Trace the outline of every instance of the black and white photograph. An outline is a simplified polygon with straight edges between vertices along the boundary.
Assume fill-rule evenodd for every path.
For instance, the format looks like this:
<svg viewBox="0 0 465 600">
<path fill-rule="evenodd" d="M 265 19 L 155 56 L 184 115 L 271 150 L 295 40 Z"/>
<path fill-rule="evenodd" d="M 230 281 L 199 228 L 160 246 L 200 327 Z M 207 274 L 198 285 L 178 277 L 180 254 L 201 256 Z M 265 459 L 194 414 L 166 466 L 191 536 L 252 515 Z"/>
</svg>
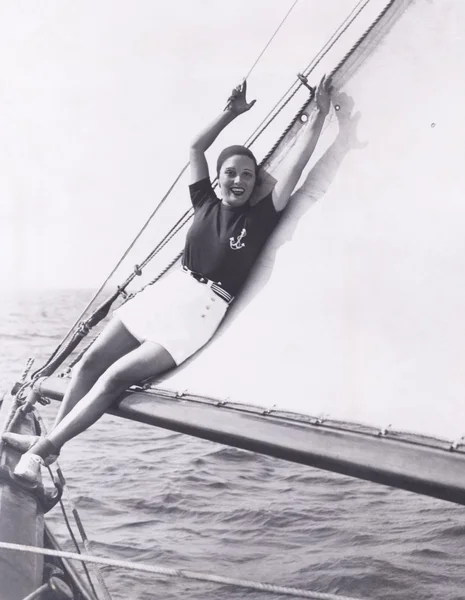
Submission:
<svg viewBox="0 0 465 600">
<path fill-rule="evenodd" d="M 42 0 L 0 0 L 0 600 L 283 600 L 290 597 L 320 600 L 464 600 L 465 584 L 465 3 L 460 0 L 207 0 Z"/>
</svg>

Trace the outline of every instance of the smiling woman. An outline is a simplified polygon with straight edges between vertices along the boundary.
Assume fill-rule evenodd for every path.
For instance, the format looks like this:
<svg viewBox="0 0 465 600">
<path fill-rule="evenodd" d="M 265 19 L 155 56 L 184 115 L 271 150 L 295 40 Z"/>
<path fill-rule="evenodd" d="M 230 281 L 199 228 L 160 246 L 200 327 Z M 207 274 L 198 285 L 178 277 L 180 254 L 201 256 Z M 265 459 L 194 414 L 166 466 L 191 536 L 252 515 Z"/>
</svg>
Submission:
<svg viewBox="0 0 465 600">
<path fill-rule="evenodd" d="M 234 89 L 223 112 L 192 141 L 190 155 L 191 183 L 189 189 L 194 211 L 193 223 L 187 235 L 181 268 L 172 272 L 155 286 L 149 286 L 115 312 L 113 319 L 80 361 L 75 369 L 52 430 L 45 439 L 7 434 L 9 442 L 25 453 L 14 470 L 16 475 L 32 482 L 36 481 L 42 464 L 53 462 L 64 444 L 96 422 L 110 405 L 130 386 L 155 377 L 179 365 L 205 345 L 212 337 L 226 314 L 228 308 L 245 281 L 264 244 L 274 229 L 315 147 L 330 105 L 330 87 L 324 77 L 316 93 L 315 111 L 302 130 L 302 134 L 286 157 L 285 174 L 267 194 L 262 191 L 260 171 L 252 151 L 242 146 L 229 146 L 219 154 L 217 166 L 221 199 L 216 196 L 211 183 L 205 153 L 226 126 L 253 106 L 255 101 L 246 102 L 246 81 Z"/>
<path fill-rule="evenodd" d="M 247 203 L 251 196 L 257 179 L 257 163 L 253 153 L 246 148 L 241 146 L 231 146 L 222 151 L 217 162 L 217 169 L 218 181 L 223 203 L 232 206 L 241 206 Z"/>
</svg>

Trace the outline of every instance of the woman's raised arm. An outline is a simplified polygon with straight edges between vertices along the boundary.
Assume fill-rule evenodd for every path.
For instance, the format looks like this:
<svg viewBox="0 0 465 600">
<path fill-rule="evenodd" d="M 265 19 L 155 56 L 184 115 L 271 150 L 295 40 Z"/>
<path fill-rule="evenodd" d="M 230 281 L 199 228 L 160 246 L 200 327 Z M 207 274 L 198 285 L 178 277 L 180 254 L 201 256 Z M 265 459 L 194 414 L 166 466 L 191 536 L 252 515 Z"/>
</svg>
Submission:
<svg viewBox="0 0 465 600">
<path fill-rule="evenodd" d="M 283 163 L 287 168 L 278 180 L 273 191 L 273 201 L 275 208 L 278 212 L 284 209 L 288 202 L 315 148 L 321 133 L 323 125 L 330 108 L 330 96 L 332 88 L 329 82 L 324 76 L 317 89 L 315 98 L 317 109 L 305 125 L 302 133 L 297 139 L 295 144 L 290 150 L 285 158 Z"/>
<path fill-rule="evenodd" d="M 191 183 L 195 183 L 209 176 L 208 166 L 205 155 L 206 150 L 211 146 L 223 129 L 239 115 L 249 110 L 255 104 L 255 100 L 247 104 L 246 97 L 247 84 L 245 80 L 242 84 L 236 87 L 233 91 L 229 99 L 225 110 L 219 115 L 203 130 L 192 140 L 190 148 L 190 163 Z"/>
</svg>

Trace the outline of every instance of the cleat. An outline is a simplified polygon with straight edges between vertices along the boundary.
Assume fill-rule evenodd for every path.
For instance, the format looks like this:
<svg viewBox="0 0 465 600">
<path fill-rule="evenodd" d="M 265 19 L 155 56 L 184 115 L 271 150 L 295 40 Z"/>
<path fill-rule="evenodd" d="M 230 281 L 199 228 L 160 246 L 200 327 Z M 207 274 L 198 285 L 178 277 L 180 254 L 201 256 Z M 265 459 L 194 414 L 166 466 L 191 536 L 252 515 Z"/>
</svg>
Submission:
<svg viewBox="0 0 465 600">
<path fill-rule="evenodd" d="M 43 459 L 38 455 L 28 452 L 21 457 L 13 472 L 15 476 L 25 480 L 30 483 L 37 483 L 40 475 L 40 468 L 44 463 Z"/>
</svg>

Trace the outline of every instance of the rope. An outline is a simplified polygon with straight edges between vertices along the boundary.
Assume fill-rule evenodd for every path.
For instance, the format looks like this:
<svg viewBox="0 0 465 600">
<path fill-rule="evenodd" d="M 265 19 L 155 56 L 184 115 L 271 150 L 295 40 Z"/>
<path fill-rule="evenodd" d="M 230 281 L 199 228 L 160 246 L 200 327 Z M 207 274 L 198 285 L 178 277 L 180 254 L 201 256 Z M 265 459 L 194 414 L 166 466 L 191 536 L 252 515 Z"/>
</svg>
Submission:
<svg viewBox="0 0 465 600">
<path fill-rule="evenodd" d="M 335 44 L 368 4 L 372 0 L 360 0 L 338 28 L 328 40 L 304 70 L 304 73 L 307 77 L 321 61 L 324 56 Z M 297 79 L 268 113 L 261 123 L 243 144 L 248 147 L 253 145 L 258 138 L 290 101 L 301 86 L 301 81 Z M 299 0 L 296 0 L 254 64 L 247 74 L 246 78 L 248 78 L 261 57 L 272 41 L 295 6 Z M 171 239 L 180 231 L 192 216 L 192 209 L 189 209 L 170 231 L 176 228 L 182 219 L 187 218 L 168 239 Z M 262 162 L 269 159 L 281 140 L 293 124 L 300 114 L 301 109 L 286 130 L 263 160 Z M 158 251 L 158 246 L 148 258 L 143 262 L 144 267 Z M 292 94 L 286 99 L 286 97 L 292 90 Z M 162 247 L 166 244 L 161 241 Z M 291 89 L 296 86 L 294 91 Z"/>
<path fill-rule="evenodd" d="M 154 278 L 139 290 L 135 293 L 127 297 L 126 302 L 131 298 L 140 293 L 144 290 L 149 286 L 153 285 L 159 281 L 175 264 L 182 256 L 184 250 L 181 250 Z M 101 331 L 88 343 L 74 359 L 69 363 L 68 370 L 71 370 L 82 358 L 89 349 L 95 342 L 99 338 Z M 172 238 L 178 232 L 180 228 L 172 234 Z M 181 227 L 185 225 L 187 223 L 183 223 Z"/>
<path fill-rule="evenodd" d="M 74 323 L 60 342 L 57 347 L 57 349 L 50 359 L 54 357 L 59 348 L 63 345 L 68 338 L 97 298 L 139 239 L 163 204 L 169 196 L 176 185 L 190 165 L 189 161 L 180 171 L 173 182 L 155 208 L 146 220 L 144 224 L 115 265 L 111 270 L 109 274 L 94 294 Z M 298 0 L 295 1 L 282 20 L 278 27 L 272 35 L 263 49 L 247 73 L 246 78 L 248 78 L 253 71 L 264 54 L 282 27 L 292 11 L 298 2 Z"/>
<path fill-rule="evenodd" d="M 372 0 L 360 0 L 358 3 L 323 46 L 320 50 L 303 71 L 303 75 L 307 76 L 315 69 L 324 57 L 333 47 L 368 4 Z M 244 144 L 248 147 L 254 144 L 257 139 L 287 105 L 295 95 L 302 85 L 300 79 L 296 79 L 294 82 L 277 102 L 262 121 L 251 134 Z"/>
<path fill-rule="evenodd" d="M 24 600 L 36 600 L 41 598 L 44 592 L 49 591 L 50 587 L 48 583 L 45 583 L 38 588 L 33 592 L 23 599 Z"/>
<path fill-rule="evenodd" d="M 142 228 L 137 235 L 115 267 L 100 288 L 96 295 L 98 295 L 124 259 L 145 230 L 161 206 L 165 201 L 175 186 L 189 166 L 188 162 L 182 169 L 158 205 L 148 218 Z M 247 79 L 251 74 L 270 45 L 297 4 L 299 0 L 295 0 L 293 4 L 287 12 L 278 26 L 252 65 L 245 78 Z M 170 237 L 170 238 L 166 240 L 166 236 L 158 246 L 162 245 L 160 248 L 156 247 L 158 252 L 185 224 L 184 222 Z M 156 252 L 152 252 L 149 256 L 142 264 L 141 267 L 148 263 Z M 93 301 L 91 301 L 82 314 L 84 315 Z M 189 210 L 178 221 L 178 223 L 191 211 Z M 177 223 L 173 228 L 173 229 L 177 227 Z M 78 323 L 82 317 L 82 316 L 78 319 Z"/>
<path fill-rule="evenodd" d="M 58 477 L 66 493 L 68 501 L 71 507 L 72 513 L 81 536 L 82 541 L 89 556 L 94 556 L 90 541 L 87 536 L 78 511 L 71 496 L 64 476 L 60 467 L 57 467 L 57 473 Z M 104 578 L 102 569 L 99 564 L 95 564 L 93 570 L 99 584 L 102 593 L 105 600 L 113 600 Z M 79 555 L 83 556 L 81 551 L 79 551 Z"/>
<path fill-rule="evenodd" d="M 76 549 L 77 553 L 82 554 L 81 550 L 73 530 L 62 499 L 60 499 L 59 502 L 60 507 L 65 524 L 72 541 L 72 542 Z M 94 595 L 97 597 L 97 594 L 94 586 L 87 566 L 84 561 L 82 564 L 85 575 Z M 51 469 L 48 467 L 50 473 L 51 475 Z"/>
<path fill-rule="evenodd" d="M 379 14 L 377 18 L 375 19 L 364 33 L 354 44 L 333 70 L 330 77 L 333 77 L 344 65 L 351 56 L 355 50 L 361 46 L 361 45 L 366 39 L 383 18 L 397 0 L 390 0 L 385 6 L 383 10 Z"/>
<path fill-rule="evenodd" d="M 51 362 L 80 321 L 134 245 L 171 192 L 190 164 L 188 162 L 183 168 L 158 205 L 146 221 L 142 228 L 105 281 L 100 287 L 86 307 L 55 350 L 43 368 L 33 375 L 38 376 Z M 316 67 L 325 55 L 334 45 L 367 5 L 371 0 L 361 0 L 349 14 L 336 31 L 329 39 L 306 68 L 304 72 L 306 76 Z M 251 146 L 296 94 L 302 83 L 298 79 L 274 106 L 262 122 L 255 130 L 245 143 L 247 147 Z M 192 213 L 190 208 L 143 262 L 144 267 L 190 220 Z M 296 0 L 250 70 L 249 75 L 295 6 L 298 0 Z M 59 357 L 60 359 L 54 367 L 55 370 L 70 353 L 74 349 L 70 346 L 70 350 Z M 118 290 L 122 292 L 125 288 L 134 278 L 134 274 L 131 275 Z M 275 150 L 283 136 L 278 140 L 266 157 L 267 160 Z M 368 32 L 352 47 L 351 52 L 361 43 L 366 36 Z M 348 53 L 335 70 L 333 70 L 333 74 L 347 60 Z M 375 23 L 383 16 L 389 6 L 388 4 Z M 140 273 L 140 267 L 137 267 L 136 275 Z M 295 117 L 291 124 L 286 131 L 290 128 L 295 121 Z M 187 216 L 185 220 L 180 226 L 179 223 Z"/>
<path fill-rule="evenodd" d="M 181 170 L 159 203 L 151 213 L 141 229 L 136 236 L 117 263 L 109 275 L 96 293 L 94 298 L 85 309 L 73 327 L 74 328 L 88 309 L 95 299 L 105 286 L 136 243 L 151 221 L 170 194 L 175 186 L 189 166 L 189 161 Z M 246 76 L 247 79 L 253 71 L 264 54 L 282 27 L 294 8 L 297 4 L 299 0 L 296 0 L 286 14 L 249 70 Z"/>
<path fill-rule="evenodd" d="M 68 502 L 71 507 L 72 513 L 79 531 L 86 550 L 92 556 L 92 549 L 81 520 L 77 509 L 72 498 L 69 488 L 58 461 L 56 461 L 57 471 L 57 475 L 62 487 L 66 494 Z M 60 499 L 59 503 L 69 534 L 78 554 L 82 555 L 82 553 L 72 528 L 62 499 Z M 103 577 L 102 571 L 98 565 L 93 570 L 99 584 L 105 600 L 113 600 Z M 41 433 L 47 435 L 47 427 L 39 411 L 35 407 L 33 411 L 41 429 Z M 98 596 L 86 564 L 83 560 L 83 568 L 89 584 L 95 596 Z M 47 466 L 51 479 L 55 484 L 55 479 L 51 468 Z"/>
<path fill-rule="evenodd" d="M 143 269 L 154 257 L 187 223 L 191 217 L 192 209 L 188 209 L 184 214 L 167 233 L 147 257 L 143 261 L 140 266 L 136 266 L 132 274 L 118 287 L 118 291 L 90 315 L 88 319 L 84 322 L 79 323 L 79 327 L 73 338 L 67 341 L 76 324 L 71 328 L 42 367 L 33 373 L 33 380 L 45 375 L 51 374 L 67 358 L 94 326 L 98 324 L 108 313 L 109 309 L 118 296 L 125 294 L 125 289 L 132 281 L 136 275 L 140 275 Z M 73 361 L 71 366 L 74 366 L 80 359 L 84 353 L 94 342 L 98 335 Z M 31 382 L 26 382 L 23 386 L 29 386 Z M 81 314 L 81 317 L 87 310 L 86 308 Z M 174 264 L 179 257 L 178 257 L 171 263 Z M 155 279 L 152 283 L 159 279 L 161 275 Z M 101 310 L 101 316 L 97 315 Z M 135 295 L 143 290 L 139 290 Z"/>
<path fill-rule="evenodd" d="M 99 337 L 101 332 L 97 333 L 92 339 L 77 355 L 69 364 L 68 368 L 64 370 L 64 373 L 69 373 L 74 366 L 78 363 L 89 349 L 95 342 Z"/>
<path fill-rule="evenodd" d="M 181 170 L 165 194 L 150 215 L 140 230 L 111 271 L 92 298 L 88 303 L 60 343 L 58 347 L 62 345 L 69 336 L 73 330 L 79 323 L 87 311 L 107 284 L 113 275 L 139 239 L 148 226 L 150 222 L 164 203 L 177 183 L 189 166 L 188 162 Z"/>
<path fill-rule="evenodd" d="M 304 74 L 308 76 L 321 61 L 325 54 L 329 51 L 368 4 L 372 0 L 360 0 L 356 6 L 349 14 L 335 32 L 328 40 L 304 70 Z M 261 123 L 243 144 L 249 148 L 273 121 L 291 100 L 302 85 L 299 79 L 297 79 L 268 113 Z M 159 245 L 144 261 L 141 266 L 145 266 L 157 253 L 170 240 L 185 226 L 192 217 L 192 209 L 188 209 L 172 228 Z M 246 76 L 248 78 L 261 57 L 286 20 L 290 13 L 296 5 L 299 0 L 296 0 L 259 56 Z M 269 159 L 278 146 L 281 141 L 300 115 L 302 109 L 300 109 L 292 121 L 262 161 L 262 163 Z M 148 285 L 155 283 L 176 261 L 182 255 L 182 251 L 159 276 Z M 292 94 L 286 99 L 286 97 L 292 90 Z M 186 220 L 180 225 L 182 219 Z M 296 86 L 294 91 L 291 89 Z"/>
<path fill-rule="evenodd" d="M 335 44 L 359 15 L 364 10 L 371 0 L 360 0 L 346 18 L 304 70 L 304 75 L 308 76 L 321 61 L 324 56 Z M 248 147 L 252 145 L 295 95 L 302 84 L 299 79 L 294 83 L 269 112 L 267 116 L 249 137 L 244 144 Z M 192 209 L 188 209 L 157 246 L 143 262 L 143 267 L 187 224 L 192 217 Z M 395 0 L 390 0 L 372 24 L 350 49 L 331 73 L 331 78 L 342 67 L 355 50 L 359 47 L 388 11 Z M 302 112 L 301 108 L 275 144 L 261 162 L 263 163 L 270 158 L 286 134 L 291 128 Z M 156 277 L 138 292 L 155 283 L 177 262 L 182 255 L 182 250 Z M 121 287 L 124 288 L 132 280 L 133 274 Z M 296 0 L 283 21 L 283 23 L 296 4 Z M 82 352 L 73 364 L 82 356 Z"/>
<path fill-rule="evenodd" d="M 171 240 L 188 222 L 192 215 L 192 209 L 188 209 L 184 214 L 167 233 L 141 264 L 136 266 L 132 274 L 118 287 L 118 291 L 93 312 L 85 322 L 80 322 L 79 327 L 71 340 L 67 341 L 76 326 L 76 322 L 71 328 L 42 367 L 33 373 L 33 381 L 42 376 L 48 376 L 57 369 L 79 344 L 85 336 L 87 336 L 91 329 L 107 316 L 109 309 L 118 296 L 125 294 L 125 288 L 131 283 L 135 276 L 141 274 L 143 269 L 154 257 L 159 252 L 168 244 Z M 87 347 L 73 361 L 71 366 L 74 366 L 80 359 L 84 353 L 94 342 L 98 334 Z M 164 269 L 163 273 L 178 260 L 179 255 L 170 264 L 168 268 Z M 126 300 L 135 295 L 147 286 L 146 286 L 131 296 L 127 297 Z M 150 283 L 154 283 L 162 276 L 160 275 Z M 29 386 L 31 382 L 26 382 L 23 386 Z M 86 308 L 81 314 L 81 317 L 87 310 Z M 100 310 L 101 316 L 98 315 Z"/>
<path fill-rule="evenodd" d="M 248 580 L 234 578 L 176 568 L 171 568 L 139 564 L 132 561 L 118 560 L 99 557 L 82 555 L 70 552 L 49 550 L 37 547 L 4 542 L 0 542 L 0 549 L 33 553 L 79 561 L 85 561 L 97 564 L 152 574 L 229 585 L 271 593 L 299 597 L 310 598 L 316 600 L 359 600 L 355 598 L 327 593 L 316 592 L 299 588 L 281 586 Z"/>
<path fill-rule="evenodd" d="M 249 71 L 245 77 L 246 80 L 251 74 L 260 60 L 263 55 L 270 45 L 289 16 L 292 11 L 298 3 L 298 0 L 295 1 L 288 11 L 275 31 L 259 55 L 253 64 Z"/>
<path fill-rule="evenodd" d="M 157 276 L 145 286 L 143 287 L 141 291 L 150 285 L 152 285 L 156 283 L 163 275 L 165 275 L 168 270 L 173 267 L 176 262 L 182 257 L 183 251 L 182 251 L 177 254 L 167 266 L 160 272 L 159 272 Z"/>
<path fill-rule="evenodd" d="M 193 208 L 189 208 L 184 214 L 175 224 L 169 231 L 162 240 L 157 246 L 148 256 L 141 264 L 141 268 L 145 267 L 154 257 L 157 253 L 161 251 L 182 228 L 187 224 L 191 217 L 193 212 Z"/>
</svg>

